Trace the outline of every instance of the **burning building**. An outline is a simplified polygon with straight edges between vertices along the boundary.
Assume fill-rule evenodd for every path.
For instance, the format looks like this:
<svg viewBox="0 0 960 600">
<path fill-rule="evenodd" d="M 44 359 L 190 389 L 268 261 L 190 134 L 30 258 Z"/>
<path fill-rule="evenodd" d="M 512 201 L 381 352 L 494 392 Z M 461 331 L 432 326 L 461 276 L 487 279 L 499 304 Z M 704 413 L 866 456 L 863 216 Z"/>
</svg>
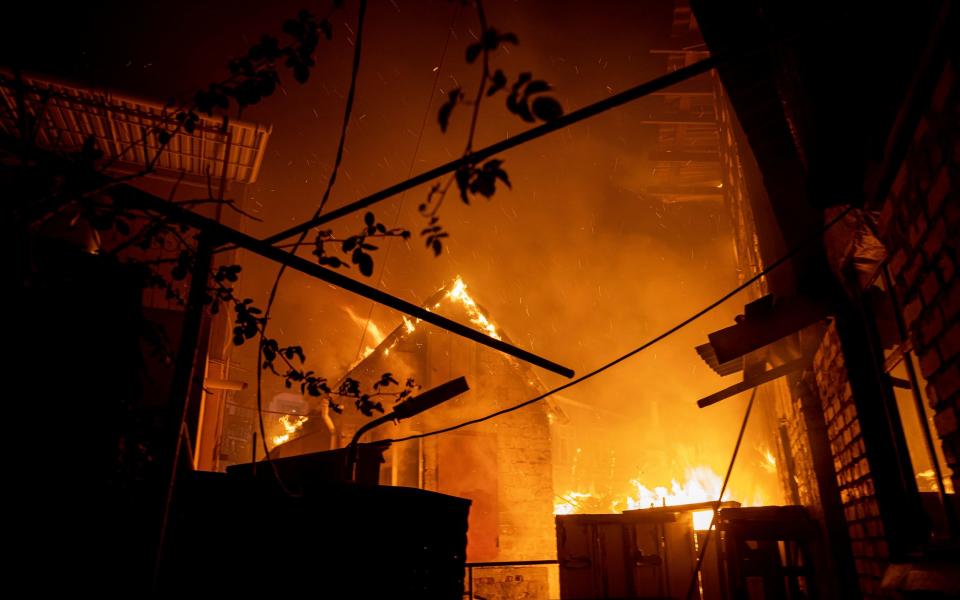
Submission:
<svg viewBox="0 0 960 600">
<path fill-rule="evenodd" d="M 431 490 L 471 499 L 468 556 L 470 562 L 538 561 L 552 556 L 554 547 L 551 421 L 562 417 L 562 410 L 547 401 L 461 431 L 391 445 L 384 455 L 380 483 Z M 425 390 L 458 376 L 465 376 L 472 390 L 417 418 L 373 431 L 372 438 L 396 438 L 440 428 L 511 406 L 546 391 L 544 385 L 528 365 L 503 354 L 472 343 L 414 318 L 404 318 L 402 324 L 384 337 L 345 375 L 366 385 L 377 381 L 384 372 L 402 380 L 412 377 Z M 344 446 L 364 421 L 363 415 L 348 406 L 341 415 L 330 415 L 324 406 L 314 418 L 280 416 L 274 455 L 288 456 Z M 509 339 L 471 294 L 463 280 L 458 278 L 424 302 L 427 309 L 470 324 L 498 339 Z M 533 577 L 545 585 L 544 571 Z"/>
<path fill-rule="evenodd" d="M 531 303 L 573 314 L 591 303 L 592 323 L 537 335 L 536 344 L 593 343 L 563 357 L 578 366 L 597 364 L 613 337 L 653 339 L 654 345 L 703 315 L 678 300 L 688 273 L 666 267 L 642 273 L 657 300 L 694 316 L 660 338 L 617 317 L 641 310 L 636 287 L 604 305 L 600 284 L 634 275 L 640 246 L 623 241 L 645 225 L 647 239 L 663 240 L 665 211 L 720 215 L 733 232 L 725 253 L 695 241 L 689 217 L 675 247 L 711 254 L 704 267 L 739 279 L 743 314 L 710 334 L 716 323 L 697 329 L 683 357 L 628 373 L 604 387 L 566 392 L 514 412 L 519 402 L 543 396 L 546 388 L 526 364 L 418 320 L 448 314 L 460 335 L 506 340 L 506 335 L 457 279 L 426 301 L 427 313 L 393 296 L 384 304 L 407 313 L 396 329 L 385 336 L 345 303 L 310 293 L 309 301 L 347 314 L 373 342 L 343 376 L 369 387 L 385 374 L 429 388 L 463 375 L 472 391 L 420 416 L 374 431 L 369 441 L 393 439 L 377 472 L 382 484 L 364 507 L 375 513 L 379 498 L 431 490 L 470 499 L 469 567 L 539 562 L 519 570 L 467 577 L 471 596 L 544 596 L 546 562 L 557 562 L 564 597 L 779 597 L 880 598 L 895 594 L 960 594 L 957 583 L 958 399 L 960 395 L 958 177 L 957 10 L 948 3 L 903 7 L 816 7 L 759 0 L 732 6 L 697 1 L 674 6 L 673 47 L 654 51 L 667 57 L 668 75 L 632 88 L 630 100 L 603 81 L 609 96 L 581 114 L 599 114 L 646 95 L 644 114 L 618 123 L 613 172 L 585 171 L 584 194 L 568 193 L 564 225 L 582 225 L 551 247 L 528 235 L 514 254 L 556 297 Z M 118 316 L 121 308 L 139 307 L 183 334 L 178 384 L 146 390 L 160 413 L 171 403 L 166 435 L 196 448 L 189 469 L 214 471 L 253 458 L 250 470 L 257 474 L 256 405 L 237 394 L 227 318 L 207 320 L 198 301 L 189 316 L 162 292 L 139 299 L 139 288 L 113 291 L 108 275 L 53 294 L 27 295 L 29 320 L 46 323 L 25 354 L 40 357 L 59 347 L 60 378 L 77 382 L 67 417 L 106 390 L 134 383 L 132 363 L 90 381 L 100 355 L 131 359 L 139 342 Z M 57 140 L 133 148 L 129 171 L 156 153 L 160 167 L 136 185 L 115 185 L 120 194 L 164 196 L 169 183 L 210 190 L 214 174 L 238 193 L 256 178 L 269 131 L 242 123 L 201 119 L 196 130 L 163 149 L 145 130 L 165 125 L 164 107 L 33 80 L 4 87 L 7 114 L 29 103 L 45 151 Z M 263 410 L 275 459 L 343 447 L 366 422 L 351 406 L 340 415 L 295 393 L 278 393 Z M 213 235 L 220 250 L 241 248 L 355 292 L 364 287 L 281 250 L 276 235 L 240 232 L 199 205 L 184 220 Z M 723 475 L 715 430 L 729 430 L 726 419 L 692 426 L 695 397 L 685 379 L 716 386 L 696 404 L 712 416 L 739 400 L 749 401 L 729 468 L 755 472 L 748 485 Z M 244 535 L 232 525 L 257 508 L 256 494 L 222 512 L 235 493 L 228 485 L 217 501 L 205 505 L 199 492 L 189 530 L 198 531 L 218 515 L 234 548 Z M 530 149 L 524 160 L 575 189 L 558 165 L 583 165 L 596 153 L 572 127 L 547 161 Z M 467 219 L 453 238 L 470 242 L 489 270 L 516 275 L 489 247 L 517 240 L 483 232 Z M 520 225 L 546 232 L 564 210 L 536 200 L 536 177 L 529 177 Z M 466 502 L 455 500 L 446 566 L 462 573 Z M 390 88 L 344 131 L 363 129 L 400 95 L 399 88 Z M 645 179 L 613 177 L 620 165 L 635 173 L 629 146 L 646 155 L 654 173 Z M 656 126 L 652 150 L 621 131 L 625 122 Z M 370 525 L 349 550 L 362 555 L 365 536 L 410 540 L 409 530 L 387 534 Z M 199 563 L 209 548 L 180 537 L 184 565 Z M 557 72 L 587 73 L 555 47 L 548 62 Z M 373 146 L 398 146 L 392 121 L 369 135 Z M 414 292 L 419 264 L 405 260 L 399 274 Z M 581 255 L 614 267 L 582 277 Z M 70 422 L 110 427 L 109 421 L 87 410 Z M 8 137 L 24 127 L 6 116 L 0 123 Z M 606 207 L 625 197 L 650 203 L 651 214 L 625 202 Z M 275 514 L 290 517 L 290 502 L 278 494 Z M 63 310 L 60 296 L 88 300 Z M 50 372 L 36 368 L 30 381 L 49 380 Z M 617 183 L 615 193 L 599 184 L 604 174 Z M 288 182 L 297 179 L 290 168 L 273 177 Z M 589 329 L 608 320 L 607 338 Z M 646 344 L 616 359 L 611 366 L 647 348 Z M 337 482 L 350 496 L 364 489 Z M 261 523 L 269 541 L 272 514 Z M 385 285 L 365 299 L 385 298 Z M 320 162 L 305 162 L 311 177 Z"/>
</svg>

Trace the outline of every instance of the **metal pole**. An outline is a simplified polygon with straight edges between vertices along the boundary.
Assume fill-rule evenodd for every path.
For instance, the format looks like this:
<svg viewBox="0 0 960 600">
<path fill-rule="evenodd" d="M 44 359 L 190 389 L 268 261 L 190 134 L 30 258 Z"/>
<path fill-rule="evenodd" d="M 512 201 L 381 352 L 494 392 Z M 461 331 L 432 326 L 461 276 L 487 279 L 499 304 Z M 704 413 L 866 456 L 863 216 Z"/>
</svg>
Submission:
<svg viewBox="0 0 960 600">
<path fill-rule="evenodd" d="M 213 245 L 206 234 L 202 233 L 198 236 L 197 248 L 191 275 L 190 287 L 170 391 L 168 414 L 168 428 L 172 436 L 170 475 L 162 519 L 153 573 L 153 589 L 157 590 L 164 547 L 175 486 L 180 464 L 180 457 L 183 441 L 183 427 L 188 414 L 191 386 L 193 381 L 199 341 L 201 336 L 207 291 L 212 259 Z"/>
</svg>

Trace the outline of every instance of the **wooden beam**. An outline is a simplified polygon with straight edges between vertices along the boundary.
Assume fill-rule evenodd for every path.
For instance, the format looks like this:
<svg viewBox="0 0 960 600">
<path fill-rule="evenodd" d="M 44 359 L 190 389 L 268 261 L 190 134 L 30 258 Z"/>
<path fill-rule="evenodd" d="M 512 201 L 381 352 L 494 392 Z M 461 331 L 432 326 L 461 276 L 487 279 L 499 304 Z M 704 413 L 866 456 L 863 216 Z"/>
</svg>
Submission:
<svg viewBox="0 0 960 600">
<path fill-rule="evenodd" d="M 175 221 L 183 223 L 200 230 L 219 244 L 233 244 L 270 260 L 287 266 L 310 276 L 432 324 L 442 329 L 484 345 L 529 363 L 569 378 L 574 375 L 574 370 L 497 339 L 399 298 L 331 270 L 218 222 L 131 186 L 119 186 L 113 189 L 117 198 L 128 206 L 132 206 L 166 215 Z"/>
<path fill-rule="evenodd" d="M 745 391 L 749 390 L 761 384 L 777 379 L 786 375 L 802 369 L 807 361 L 803 359 L 798 359 L 784 364 L 742 381 L 741 382 L 698 400 L 697 404 L 699 408 L 704 408 Z"/>
</svg>

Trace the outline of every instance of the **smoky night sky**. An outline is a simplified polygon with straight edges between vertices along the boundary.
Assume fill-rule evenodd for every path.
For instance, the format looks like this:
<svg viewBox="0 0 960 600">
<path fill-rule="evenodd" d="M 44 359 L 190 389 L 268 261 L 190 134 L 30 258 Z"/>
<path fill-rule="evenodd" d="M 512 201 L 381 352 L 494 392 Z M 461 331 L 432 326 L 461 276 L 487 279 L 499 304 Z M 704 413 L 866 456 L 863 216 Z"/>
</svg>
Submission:
<svg viewBox="0 0 960 600">
<path fill-rule="evenodd" d="M 427 185 L 376 206 L 378 219 L 414 230 L 412 239 L 380 245 L 370 283 L 412 302 L 422 301 L 458 274 L 512 342 L 583 373 L 645 342 L 737 284 L 729 222 L 721 203 L 660 204 L 640 193 L 652 167 L 644 159 L 657 131 L 637 123 L 652 111 L 656 98 L 633 103 L 500 155 L 514 187 L 466 206 L 450 193 L 440 216 L 450 235 L 441 258 L 434 258 L 417 234 L 425 223 L 416 210 L 429 190 Z M 224 76 L 228 58 L 241 54 L 264 32 L 279 34 L 283 21 L 305 7 L 323 14 L 326 3 L 238 1 L 76 3 L 53 16 L 45 7 L 23 7 L 6 24 L 18 33 L 6 40 L 4 52 L 32 71 L 161 101 L 170 96 L 189 98 L 195 90 Z M 470 96 L 480 78 L 479 66 L 465 63 L 464 50 L 479 29 L 473 9 L 443 0 L 372 0 L 368 10 L 359 84 L 342 167 L 328 207 L 335 208 L 462 154 L 469 118 L 464 106 L 455 111 L 450 130 L 441 134 L 435 114 L 447 91 L 461 84 Z M 485 3 L 489 25 L 518 35 L 520 44 L 495 53 L 492 62 L 512 79 L 523 70 L 550 82 L 567 112 L 664 73 L 665 58 L 649 52 L 669 44 L 671 1 L 578 2 L 490 0 Z M 702 411 L 694 405 L 698 398 L 735 382 L 715 375 L 693 351 L 710 332 L 730 324 L 747 299 L 740 296 L 672 338 L 596 379 L 565 392 L 567 397 L 623 415 L 617 430 L 598 442 L 596 452 L 616 452 L 626 473 L 641 468 L 630 464 L 630 446 L 666 442 L 680 448 L 676 461 L 704 462 L 722 474 L 746 398 L 739 397 Z M 333 16 L 334 40 L 320 45 L 317 68 L 303 87 L 285 72 L 282 91 L 242 114 L 243 119 L 273 126 L 259 180 L 248 189 L 247 209 L 264 221 L 244 223 L 251 235 L 264 236 L 309 218 L 317 206 L 332 166 L 348 84 L 357 2 L 349 2 Z M 283 341 L 302 344 L 313 368 L 336 380 L 371 340 L 353 315 L 365 320 L 370 302 L 291 272 L 286 273 L 271 328 Z M 483 102 L 476 147 L 508 137 L 529 126 L 506 110 L 502 94 Z M 241 292 L 263 305 L 277 266 L 244 256 Z M 400 313 L 375 305 L 371 322 L 385 334 L 401 323 Z M 337 232 L 358 229 L 362 213 L 334 224 Z M 252 348 L 236 354 L 252 382 Z M 282 383 L 267 379 L 266 398 L 281 390 Z M 562 379 L 540 371 L 548 386 Z M 651 431 L 653 413 L 659 413 L 660 427 Z"/>
</svg>

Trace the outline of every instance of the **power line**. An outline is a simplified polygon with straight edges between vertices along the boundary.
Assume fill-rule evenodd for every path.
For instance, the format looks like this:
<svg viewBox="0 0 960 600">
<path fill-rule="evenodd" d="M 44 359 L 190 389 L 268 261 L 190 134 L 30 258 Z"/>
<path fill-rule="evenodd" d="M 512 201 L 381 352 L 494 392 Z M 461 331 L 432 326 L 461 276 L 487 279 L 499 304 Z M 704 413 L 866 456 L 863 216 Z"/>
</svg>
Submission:
<svg viewBox="0 0 960 600">
<path fill-rule="evenodd" d="M 756 397 L 759 386 L 755 386 L 751 393 L 735 445 L 712 515 L 710 524 L 704 536 L 703 542 L 699 548 L 697 559 L 686 594 L 685 599 L 691 600 L 699 578 L 698 575 L 701 569 L 703 561 L 720 508 L 726 490 L 734 467 Z"/>
<path fill-rule="evenodd" d="M 710 57 L 638 85 L 625 91 L 580 109 L 444 164 L 380 191 L 264 239 L 265 243 L 274 244 L 328 222 L 367 207 L 452 172 L 462 166 L 475 163 L 538 138 L 651 94 L 711 70 L 719 63 L 718 59 Z"/>
<path fill-rule="evenodd" d="M 349 123 L 353 108 L 362 53 L 363 31 L 368 0 L 360 0 L 358 8 L 357 29 L 355 36 L 349 88 L 346 100 L 336 154 L 330 177 L 319 205 L 314 214 L 315 218 L 319 216 L 328 200 L 336 179 L 342 160 Z M 267 444 L 263 415 L 262 390 L 262 368 L 258 368 L 256 382 L 256 404 L 259 428 L 266 459 L 272 468 L 277 482 L 287 494 L 293 496 L 281 480 L 278 469 L 271 459 L 270 450 Z M 277 295 L 282 277 L 288 265 L 284 262 L 279 270 L 272 286 L 263 315 L 263 319 L 258 342 L 257 359 L 258 367 L 261 360 L 264 341 L 272 307 Z M 290 254 L 295 256 L 300 245 L 304 242 L 308 231 L 303 230 Z"/>
<path fill-rule="evenodd" d="M 579 377 L 528 400 L 481 417 L 463 422 L 459 424 L 431 431 L 398 438 L 389 438 L 382 440 L 390 443 L 407 441 L 446 433 L 484 422 L 515 411 L 540 401 L 592 378 L 608 370 L 631 357 L 658 343 L 702 317 L 791 259 L 809 244 L 819 239 L 827 231 L 852 211 L 852 204 L 836 215 L 815 232 L 764 269 L 702 309 L 634 349 L 599 367 Z"/>
<path fill-rule="evenodd" d="M 461 4 L 455 4 L 444 45 L 435 71 L 419 131 L 406 177 L 410 178 L 414 168 L 433 103 L 434 96 L 448 51 L 453 32 L 453 28 L 460 12 Z M 371 301 L 355 358 L 359 359 L 376 303 Z M 377 282 L 377 288 L 382 282 L 387 262 L 394 245 L 394 238 L 388 238 Z M 400 196 L 392 227 L 396 229 L 404 204 L 405 192 Z"/>
</svg>

